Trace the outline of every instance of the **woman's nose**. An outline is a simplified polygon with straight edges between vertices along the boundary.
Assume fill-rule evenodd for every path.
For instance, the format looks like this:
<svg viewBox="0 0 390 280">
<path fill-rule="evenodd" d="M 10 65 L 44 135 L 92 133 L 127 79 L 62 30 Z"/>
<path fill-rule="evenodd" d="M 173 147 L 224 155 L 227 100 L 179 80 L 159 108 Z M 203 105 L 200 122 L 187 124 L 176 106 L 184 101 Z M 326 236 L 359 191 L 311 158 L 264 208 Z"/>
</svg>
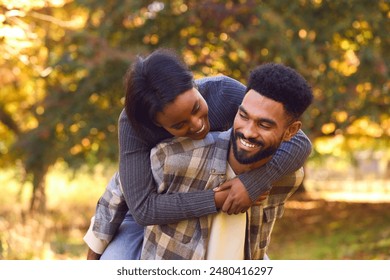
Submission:
<svg viewBox="0 0 390 280">
<path fill-rule="evenodd" d="M 203 122 L 201 118 L 197 117 L 193 117 L 191 120 L 190 128 L 191 132 L 195 132 L 200 130 L 202 128 L 203 124 Z"/>
</svg>

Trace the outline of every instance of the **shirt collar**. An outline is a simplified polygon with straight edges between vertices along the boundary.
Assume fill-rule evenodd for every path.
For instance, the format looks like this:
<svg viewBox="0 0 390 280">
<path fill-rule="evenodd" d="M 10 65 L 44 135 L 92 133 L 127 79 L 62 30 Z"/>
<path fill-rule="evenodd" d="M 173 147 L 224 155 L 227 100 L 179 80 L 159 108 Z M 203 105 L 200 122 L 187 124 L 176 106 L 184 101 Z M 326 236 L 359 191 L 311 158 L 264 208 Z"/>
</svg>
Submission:
<svg viewBox="0 0 390 280">
<path fill-rule="evenodd" d="M 228 130 L 223 132 L 214 132 L 210 133 L 215 137 L 215 148 L 213 154 L 213 158 L 212 160 L 210 173 L 213 174 L 226 174 L 226 167 L 228 158 L 228 154 L 230 141 L 231 129 Z"/>
</svg>

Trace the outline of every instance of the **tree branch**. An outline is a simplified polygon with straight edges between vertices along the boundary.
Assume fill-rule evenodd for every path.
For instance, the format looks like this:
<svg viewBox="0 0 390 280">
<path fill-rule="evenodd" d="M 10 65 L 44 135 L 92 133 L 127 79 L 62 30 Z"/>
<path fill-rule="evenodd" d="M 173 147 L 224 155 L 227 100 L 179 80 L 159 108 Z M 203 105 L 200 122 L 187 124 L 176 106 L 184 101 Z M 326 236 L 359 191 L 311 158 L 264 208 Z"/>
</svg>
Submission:
<svg viewBox="0 0 390 280">
<path fill-rule="evenodd" d="M 20 131 L 19 127 L 16 122 L 12 119 L 11 115 L 7 112 L 6 111 L 3 106 L 0 105 L 0 121 L 17 135 L 21 134 L 20 133 Z"/>
</svg>

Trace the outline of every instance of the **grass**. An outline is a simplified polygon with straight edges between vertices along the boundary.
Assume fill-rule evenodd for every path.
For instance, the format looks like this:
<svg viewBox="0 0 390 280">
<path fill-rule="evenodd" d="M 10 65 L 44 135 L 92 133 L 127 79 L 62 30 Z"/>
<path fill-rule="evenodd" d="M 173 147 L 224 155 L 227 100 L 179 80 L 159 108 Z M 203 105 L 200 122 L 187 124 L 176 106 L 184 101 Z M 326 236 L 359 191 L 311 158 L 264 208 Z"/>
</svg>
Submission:
<svg viewBox="0 0 390 280">
<path fill-rule="evenodd" d="M 94 174 L 83 172 L 74 177 L 62 168 L 56 168 L 47 178 L 48 211 L 46 215 L 30 217 L 27 212 L 31 185 L 26 184 L 21 191 L 21 185 L 16 178 L 14 171 L 1 171 L 0 176 L 0 184 L 2 188 L 2 195 L 0 199 L 0 259 L 13 259 L 72 260 L 85 259 L 87 248 L 82 239 L 87 229 L 97 201 L 115 170 L 111 169 L 98 168 Z M 390 203 L 362 203 L 329 201 L 312 196 L 304 195 L 294 195 L 291 200 L 287 202 L 284 216 L 276 223 L 272 237 L 269 255 L 271 259 L 296 259 L 300 260 L 351 259 L 373 260 L 378 259 L 390 259 Z"/>
<path fill-rule="evenodd" d="M 362 203 L 327 201 L 318 199 L 314 200 L 307 196 L 301 196 L 297 195 L 287 203 L 284 215 L 275 225 L 269 253 L 271 259 L 324 260 L 386 260 L 390 259 L 390 212 L 388 203 Z"/>
<path fill-rule="evenodd" d="M 0 199 L 0 259 L 85 259 L 87 248 L 82 239 L 88 227 L 96 206 L 97 201 L 115 170 L 111 168 L 98 167 L 93 175 L 83 171 L 75 176 L 59 166 L 48 175 L 46 193 L 48 201 L 47 206 L 48 210 L 45 215 L 36 215 L 32 218 L 28 213 L 29 200 L 31 193 L 31 184 L 20 185 L 15 172 L 11 170 L 3 170 L 0 174 L 0 184 L 2 188 L 2 195 Z"/>
</svg>

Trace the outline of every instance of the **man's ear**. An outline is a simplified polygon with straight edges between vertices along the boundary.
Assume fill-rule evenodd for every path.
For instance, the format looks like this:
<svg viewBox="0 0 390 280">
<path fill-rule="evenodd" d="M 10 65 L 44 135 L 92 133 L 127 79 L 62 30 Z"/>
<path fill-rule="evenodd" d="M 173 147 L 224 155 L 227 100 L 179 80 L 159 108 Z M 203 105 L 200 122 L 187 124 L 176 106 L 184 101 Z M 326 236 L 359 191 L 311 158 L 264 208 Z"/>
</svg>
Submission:
<svg viewBox="0 0 390 280">
<path fill-rule="evenodd" d="M 289 125 L 284 134 L 283 141 L 288 141 L 298 132 L 302 125 L 301 121 L 296 121 Z"/>
</svg>

